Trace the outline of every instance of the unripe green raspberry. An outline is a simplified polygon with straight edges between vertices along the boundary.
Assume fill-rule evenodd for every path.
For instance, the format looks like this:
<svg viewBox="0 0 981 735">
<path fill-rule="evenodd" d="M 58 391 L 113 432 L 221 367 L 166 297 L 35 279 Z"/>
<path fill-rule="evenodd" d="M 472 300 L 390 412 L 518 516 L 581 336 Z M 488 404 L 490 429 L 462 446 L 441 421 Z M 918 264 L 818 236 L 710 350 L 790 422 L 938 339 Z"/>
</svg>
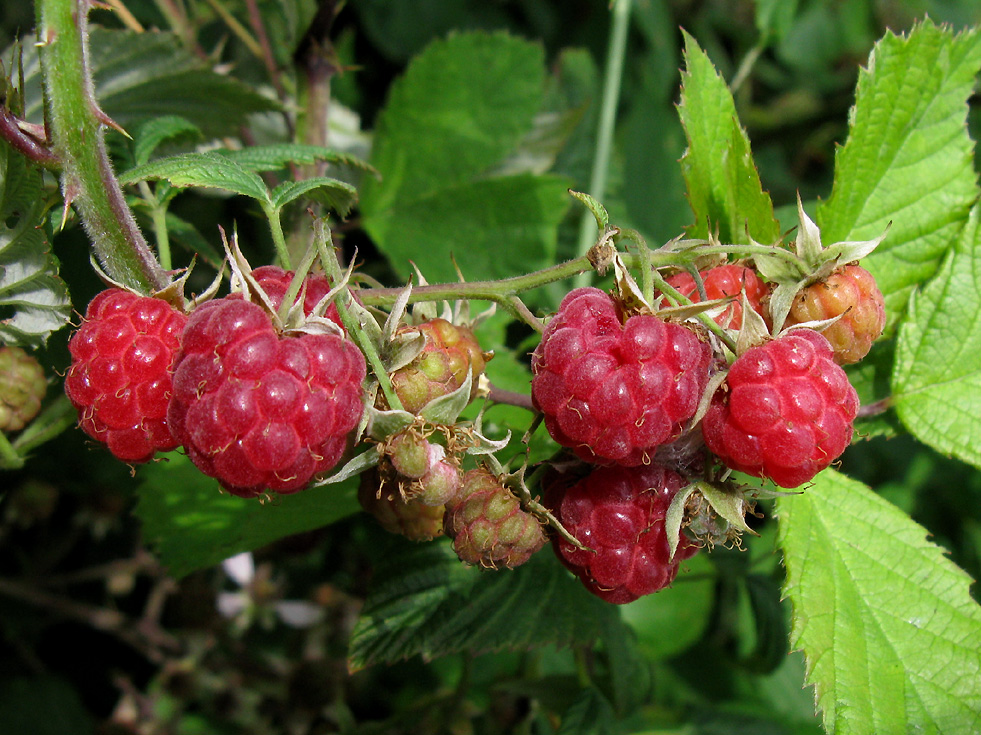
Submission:
<svg viewBox="0 0 981 735">
<path fill-rule="evenodd" d="M 431 468 L 418 482 L 419 494 L 412 498 L 428 506 L 444 506 L 453 502 L 459 496 L 462 484 L 462 475 L 459 467 L 451 461 L 441 460 L 433 464 Z"/>
<path fill-rule="evenodd" d="M 473 371 L 472 397 L 477 390 L 477 378 L 483 373 L 486 360 L 474 335 L 465 327 L 454 325 L 443 319 L 435 319 L 417 326 L 404 328 L 405 331 L 419 331 L 425 338 L 425 347 L 409 364 L 393 373 L 391 379 L 395 391 L 406 410 L 412 413 L 418 413 L 433 399 L 449 394 L 463 385 L 471 366 Z"/>
<path fill-rule="evenodd" d="M 444 520 L 445 532 L 454 539 L 454 548 L 460 559 L 466 563 L 491 568 L 505 567 L 513 568 L 524 563 L 545 544 L 545 537 L 540 524 L 534 516 L 522 510 L 520 503 L 489 470 L 481 468 L 465 473 L 459 498 L 449 506 Z"/>
<path fill-rule="evenodd" d="M 3 345 L 0 349 L 0 432 L 16 432 L 25 427 L 40 411 L 41 403 L 47 388 L 47 382 L 43 369 L 38 361 L 21 348 Z"/>
<path fill-rule="evenodd" d="M 378 472 L 374 468 L 361 474 L 358 497 L 362 508 L 375 517 L 383 528 L 391 533 L 400 534 L 413 541 L 426 541 L 441 535 L 443 531 L 443 518 L 445 510 L 444 506 L 428 506 L 414 499 L 406 501 L 397 491 L 393 492 L 388 488 L 382 488 Z"/>
<path fill-rule="evenodd" d="M 389 439 L 385 452 L 396 472 L 404 477 L 412 479 L 418 479 L 422 477 L 430 470 L 432 464 L 431 453 L 432 447 L 428 441 L 418 434 L 407 430 L 399 433 Z"/>
</svg>

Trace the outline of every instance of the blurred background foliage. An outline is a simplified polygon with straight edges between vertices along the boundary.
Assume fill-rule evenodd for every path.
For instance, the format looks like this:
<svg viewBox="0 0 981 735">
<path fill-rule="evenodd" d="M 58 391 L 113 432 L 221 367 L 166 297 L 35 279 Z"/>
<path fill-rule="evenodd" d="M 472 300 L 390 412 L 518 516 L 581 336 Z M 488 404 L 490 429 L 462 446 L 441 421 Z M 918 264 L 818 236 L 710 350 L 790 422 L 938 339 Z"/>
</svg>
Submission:
<svg viewBox="0 0 981 735">
<path fill-rule="evenodd" d="M 72 429 L 36 451 L 23 468 L 0 475 L 0 730 L 6 735 L 58 733 L 498 733 L 508 732 L 819 733 L 812 692 L 803 688 L 803 659 L 787 652 L 787 608 L 778 600 L 782 573 L 772 520 L 765 513 L 745 551 L 721 549 L 695 558 L 671 589 L 622 608 L 594 645 L 467 653 L 348 670 L 349 642 L 373 576 L 393 557 L 422 552 L 386 535 L 363 513 L 283 539 L 255 551 L 251 573 L 215 566 L 174 579 L 155 557 L 134 514 L 140 480 Z M 859 67 L 887 28 L 900 33 L 925 15 L 959 29 L 981 22 L 981 4 L 966 0 L 635 0 L 605 204 L 618 224 L 637 227 L 651 243 L 666 241 L 692 223 L 678 161 L 686 145 L 677 112 L 682 27 L 695 37 L 733 88 L 763 181 L 780 213 L 800 194 L 806 202 L 830 195 L 835 146 L 844 142 Z M 610 25 L 610 10 L 601 0 L 352 0 L 338 7 L 325 56 L 342 71 L 330 80 L 332 138 L 364 156 L 392 84 L 429 43 L 462 30 L 504 31 L 540 45 L 548 75 L 545 98 L 560 122 L 544 128 L 547 170 L 580 191 L 588 188 Z M 293 66 L 309 42 L 308 29 L 332 3 L 307 0 L 125 0 L 128 16 L 102 9 L 92 12 L 92 23 L 111 28 L 171 29 L 179 38 L 175 54 L 228 76 L 272 102 L 303 104 L 310 90 Z M 971 467 L 940 457 L 906 436 L 858 441 L 842 458 L 842 471 L 868 484 L 920 522 L 974 579 L 981 573 L 981 475 Z M 176 198 L 172 207 L 190 247 L 217 242 L 217 226 L 234 222 L 256 263 L 272 258 L 268 230 L 244 198 L 194 193 Z M 52 240 L 77 311 L 102 287 L 92 274 L 82 230 L 72 223 Z M 302 136 L 305 118 L 265 111 L 243 123 L 203 110 L 211 136 L 258 142 L 281 139 L 291 118 Z M 355 212 L 339 231 L 349 254 L 356 248 L 365 271 L 387 283 L 399 283 L 405 268 L 385 258 Z M 31 3 L 0 3 L 0 47 L 7 47 L 34 25 Z M 513 358 L 518 383 L 529 334 L 495 320 L 484 339 Z M 577 255 L 580 209 L 560 212 L 553 259 Z M 52 369 L 49 400 L 59 392 L 69 330 L 60 330 L 39 354 Z M 279 72 L 273 75 L 252 48 L 250 8 L 259 13 Z M 176 114 L 188 114 L 192 91 L 172 90 Z M 122 136 L 110 135 L 111 150 L 124 162 L 129 149 Z M 562 291 L 545 290 L 534 307 L 554 307 Z M 127 129 L 160 110 L 132 110 Z M 981 124 L 972 104 L 971 129 Z"/>
</svg>

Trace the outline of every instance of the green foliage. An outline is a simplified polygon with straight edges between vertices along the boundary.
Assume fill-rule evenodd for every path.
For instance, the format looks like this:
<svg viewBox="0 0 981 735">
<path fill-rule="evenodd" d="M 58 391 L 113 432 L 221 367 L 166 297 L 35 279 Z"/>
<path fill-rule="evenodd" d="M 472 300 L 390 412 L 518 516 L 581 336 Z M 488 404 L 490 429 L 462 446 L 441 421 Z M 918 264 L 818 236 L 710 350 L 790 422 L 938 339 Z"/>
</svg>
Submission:
<svg viewBox="0 0 981 735">
<path fill-rule="evenodd" d="M 36 346 L 44 344 L 51 333 L 67 324 L 71 308 L 65 284 L 58 274 L 58 264 L 49 249 L 44 227 L 45 205 L 41 185 L 41 174 L 7 144 L 0 139 L 0 316 L 0 343 Z"/>
<path fill-rule="evenodd" d="M 876 46 L 867 68 L 860 75 L 847 143 L 837 152 L 834 188 L 830 198 L 817 211 L 817 223 L 826 242 L 875 238 L 891 222 L 888 239 L 866 261 L 885 297 L 891 323 L 902 315 L 912 289 L 932 276 L 963 227 L 978 191 L 972 160 L 973 144 L 966 130 L 967 101 L 981 64 L 981 35 L 974 31 L 955 35 L 926 21 L 901 38 L 889 32 Z"/>
<path fill-rule="evenodd" d="M 769 196 L 763 191 L 752 157 L 748 138 L 738 121 L 731 93 L 695 40 L 686 33 L 682 97 L 679 109 L 688 141 L 688 148 L 682 160 L 682 168 L 695 221 L 688 231 L 691 237 L 707 237 L 710 231 L 716 233 L 722 242 L 747 243 L 752 239 L 765 244 L 775 243 L 780 237 L 779 225 L 773 215 L 773 206 Z"/>
<path fill-rule="evenodd" d="M 5 735 L 59 735 L 70 732 L 76 735 L 88 735 L 94 731 L 92 720 L 78 694 L 69 682 L 51 675 L 38 678 L 17 678 L 0 685 L 0 718 L 3 722 Z"/>
<path fill-rule="evenodd" d="M 462 565 L 447 542 L 408 546 L 405 542 L 393 543 L 374 570 L 372 588 L 351 638 L 349 660 L 352 670 L 380 663 L 391 663 L 413 655 L 423 655 L 426 659 L 461 651 L 484 652 L 506 648 L 519 649 L 551 643 L 561 645 L 590 642 L 610 626 L 621 625 L 615 611 L 569 580 L 568 574 L 549 553 L 538 554 L 523 566 L 511 571 L 490 571 Z"/>
<path fill-rule="evenodd" d="M 543 266 L 555 255 L 556 226 L 568 207 L 567 182 L 556 177 L 525 174 L 494 175 L 493 167 L 506 158 L 532 129 L 534 117 L 541 105 L 545 80 L 541 48 L 502 34 L 459 34 L 432 45 L 414 59 L 404 77 L 393 85 L 387 104 L 377 124 L 371 161 L 382 178 L 363 182 L 361 207 L 366 229 L 399 272 L 407 273 L 410 258 L 432 280 L 455 280 L 454 258 L 467 278 L 503 276 Z"/>
<path fill-rule="evenodd" d="M 90 58 L 94 79 L 94 91 L 103 111 L 124 129 L 134 128 L 146 120 L 177 114 L 189 121 L 209 137 L 234 134 L 250 114 L 278 110 L 279 105 L 233 77 L 219 74 L 184 48 L 175 34 L 162 32 L 141 33 L 113 30 L 93 26 L 90 39 Z M 25 98 L 25 118 L 35 122 L 42 121 L 42 104 L 39 60 L 33 44 L 29 38 L 24 44 Z"/>
<path fill-rule="evenodd" d="M 900 418 L 911 433 L 942 453 L 952 455 L 981 468 L 981 451 L 976 440 L 981 422 L 981 377 L 978 372 L 978 355 L 981 348 L 981 270 L 979 266 L 979 213 L 976 205 L 968 223 L 936 278 L 912 298 L 909 319 L 902 323 L 897 340 L 897 350 L 892 379 L 893 400 Z"/>
<path fill-rule="evenodd" d="M 969 577 L 945 558 L 943 550 L 925 539 L 926 531 L 902 512 L 858 482 L 827 469 L 804 494 L 779 500 L 780 541 L 787 570 L 786 593 L 794 604 L 792 643 L 804 649 L 808 662 L 808 681 L 814 685 L 827 730 L 838 733 L 893 732 L 972 733 L 981 725 L 981 673 L 977 652 L 981 649 L 981 610 L 968 594 Z"/>
<path fill-rule="evenodd" d="M 277 212 L 289 203 L 302 196 L 318 201 L 335 210 L 342 216 L 347 215 L 357 198 L 357 191 L 352 185 L 330 177 L 316 177 L 297 182 L 283 182 L 270 193 L 255 168 L 262 170 L 270 161 L 257 156 L 254 160 L 246 159 L 245 164 L 241 163 L 234 157 L 217 152 L 183 154 L 154 160 L 131 169 L 120 176 L 120 183 L 128 184 L 143 180 L 165 179 L 175 187 L 193 187 L 222 189 L 254 199 L 273 212 Z"/>
<path fill-rule="evenodd" d="M 281 496 L 261 502 L 254 499 L 244 499 L 222 493 L 216 482 L 200 473 L 186 457 L 176 454 L 143 470 L 138 491 L 139 502 L 135 510 L 142 522 L 146 539 L 153 546 L 172 575 L 179 578 L 193 571 L 215 565 L 238 552 L 253 550 L 289 535 L 301 533 L 333 523 L 359 510 L 352 483 L 330 485 L 294 495 Z"/>
<path fill-rule="evenodd" d="M 891 223 L 886 241 L 866 261 L 886 295 L 890 332 L 861 364 L 847 368 L 865 409 L 844 464 L 858 466 L 886 439 L 906 434 L 969 465 L 941 478 L 946 466 L 916 453 L 903 477 L 868 486 L 830 470 L 779 503 L 745 553 L 717 548 L 688 560 L 673 587 L 619 608 L 590 596 L 547 549 L 513 572 L 462 567 L 446 540 L 414 545 L 397 537 L 384 546 L 357 504 L 354 480 L 260 500 L 228 496 L 178 453 L 134 470 L 141 534 L 170 575 L 207 586 L 210 620 L 216 575 L 199 574 L 238 552 L 253 551 L 285 578 L 283 594 L 317 600 L 328 622 L 286 635 L 262 584 L 248 590 L 250 614 L 270 625 L 254 637 L 221 619 L 191 633 L 178 666 L 159 635 L 146 660 L 167 662 L 145 695 L 180 733 L 232 727 L 264 733 L 284 727 L 372 732 L 412 725 L 417 731 L 544 732 L 815 733 L 814 694 L 828 733 L 981 731 L 981 609 L 970 597 L 969 580 L 926 536 L 927 528 L 971 570 L 981 565 L 979 419 L 979 221 L 970 102 L 981 66 L 979 30 L 956 33 L 938 22 L 980 22 L 975 3 L 759 0 L 739 6 L 635 0 L 607 197 L 592 207 L 604 225 L 637 227 L 655 247 L 683 231 L 727 243 L 774 242 L 795 222 L 777 223 L 800 191 L 828 243 L 876 237 Z M 273 47 L 264 59 L 255 19 L 243 3 L 126 3 L 149 32 L 92 27 L 91 60 L 97 104 L 135 138 L 108 133 L 116 166 L 161 254 L 169 238 L 217 270 L 222 259 L 217 228 L 240 227 L 251 250 L 257 209 L 268 219 L 280 258 L 309 241 L 309 222 L 297 204 L 310 200 L 340 213 L 335 240 L 346 258 L 357 247 L 364 283 L 402 286 L 417 269 L 429 283 L 506 279 L 529 274 L 577 251 L 569 190 L 588 190 L 603 83 L 597 71 L 609 12 L 593 3 L 580 20 L 559 3 L 523 0 L 508 4 L 362 0 L 329 22 L 315 0 L 270 0 L 256 5 Z M 67 319 L 70 303 L 45 237 L 62 206 L 54 186 L 0 142 L 0 340 L 41 344 Z M 475 330 L 483 348 L 495 353 L 485 372 L 494 389 L 526 394 L 539 323 L 501 308 Z M 558 447 L 533 420 L 526 403 L 488 403 L 481 420 L 487 436 L 514 438 L 498 458 L 513 470 L 551 459 Z M 32 689 L 1 675 L 0 722 L 20 724 L 26 707 L 63 709 L 65 731 L 91 729 L 59 678 Z M 0 595 L 12 594 L 8 578 L 56 580 L 24 604 L 43 606 L 64 582 L 46 566 L 49 557 L 17 551 L 0 572 Z M 19 460 L 69 420 L 64 396 L 12 445 Z M 37 50 L 23 43 L 27 120 L 41 122 L 43 108 Z M 81 470 L 44 467 L 94 496 L 104 455 L 89 451 Z M 543 318 L 569 286 L 541 279 L 524 303 Z M 85 268 L 64 268 L 80 312 L 94 280 Z M 208 696 L 182 702 L 176 671 L 208 681 Z M 202 648 L 249 659 L 213 676 Z M 133 626 L 107 629 L 131 646 L 154 617 L 145 611 Z M 392 718 L 377 725 L 362 722 L 367 691 Z M 260 720 L 277 686 L 288 711 L 272 724 Z M 226 718 L 217 682 L 235 681 L 235 716 Z M 106 595 L 113 613 L 124 616 L 137 592 Z M 27 535 L 9 532 L 12 501 L 0 511 L 0 543 Z M 3 613 L 0 646 L 19 635 Z M 856 59 L 866 58 L 849 115 Z M 319 544 L 286 560 L 279 548 Z M 78 231 L 55 242 L 78 250 Z M 96 11 L 92 19 L 119 24 L 120 16 Z M 318 541 L 288 537 L 322 528 Z M 49 361 L 63 369 L 63 342 Z M 118 709 L 149 709 L 135 697 Z M 63 607 L 83 621 L 89 607 Z M 312 141 L 321 121 L 330 141 Z M 195 272 L 189 296 L 207 283 Z"/>
</svg>

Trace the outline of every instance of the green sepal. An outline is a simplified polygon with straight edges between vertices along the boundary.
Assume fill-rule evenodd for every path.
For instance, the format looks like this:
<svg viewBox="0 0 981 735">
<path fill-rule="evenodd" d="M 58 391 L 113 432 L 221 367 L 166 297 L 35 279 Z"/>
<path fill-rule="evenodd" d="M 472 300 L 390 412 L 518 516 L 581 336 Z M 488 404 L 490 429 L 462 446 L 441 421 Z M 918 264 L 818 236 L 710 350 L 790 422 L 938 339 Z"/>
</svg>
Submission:
<svg viewBox="0 0 981 735">
<path fill-rule="evenodd" d="M 448 426 L 456 423 L 459 416 L 470 402 L 472 389 L 472 370 L 468 370 L 467 376 L 463 383 L 455 390 L 445 395 L 435 398 L 422 408 L 419 415 L 429 423 Z"/>
</svg>

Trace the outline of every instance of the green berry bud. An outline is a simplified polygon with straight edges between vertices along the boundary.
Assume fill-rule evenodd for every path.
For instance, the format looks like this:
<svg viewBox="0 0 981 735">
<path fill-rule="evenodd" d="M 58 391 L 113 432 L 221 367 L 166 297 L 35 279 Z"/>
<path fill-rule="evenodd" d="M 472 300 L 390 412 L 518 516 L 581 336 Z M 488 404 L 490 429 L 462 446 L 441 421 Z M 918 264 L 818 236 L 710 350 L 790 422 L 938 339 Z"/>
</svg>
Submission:
<svg viewBox="0 0 981 735">
<path fill-rule="evenodd" d="M 0 347 L 0 431 L 13 432 L 21 430 L 39 413 L 42 400 L 46 392 L 47 384 L 43 369 L 38 361 L 21 348 L 10 346 Z"/>
</svg>

